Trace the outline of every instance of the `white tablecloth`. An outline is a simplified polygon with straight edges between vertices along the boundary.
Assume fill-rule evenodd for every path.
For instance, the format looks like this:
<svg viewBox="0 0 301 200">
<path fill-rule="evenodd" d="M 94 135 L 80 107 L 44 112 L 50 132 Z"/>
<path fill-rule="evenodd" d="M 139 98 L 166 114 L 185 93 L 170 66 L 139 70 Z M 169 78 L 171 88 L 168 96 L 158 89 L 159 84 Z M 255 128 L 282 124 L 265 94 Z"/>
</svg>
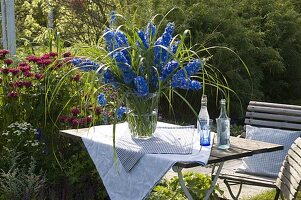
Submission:
<svg viewBox="0 0 301 200">
<path fill-rule="evenodd" d="M 86 134 L 81 137 L 99 173 L 109 195 L 112 200 L 140 200 L 145 198 L 152 189 L 161 179 L 170 168 L 177 162 L 197 162 L 203 165 L 207 165 L 211 150 L 211 146 L 202 147 L 200 151 L 199 139 L 200 137 L 198 133 L 194 134 L 194 138 L 193 153 L 188 155 L 168 154 L 147 154 L 143 156 L 132 170 L 128 172 L 124 169 L 119 160 L 114 164 L 114 162 L 112 133 L 113 127 L 112 125 L 104 125 L 91 128 L 89 130 Z M 117 124 L 116 131 L 116 140 L 125 134 L 129 134 L 127 123 Z M 158 126 L 167 127 L 176 127 L 176 125 L 158 122 Z"/>
</svg>

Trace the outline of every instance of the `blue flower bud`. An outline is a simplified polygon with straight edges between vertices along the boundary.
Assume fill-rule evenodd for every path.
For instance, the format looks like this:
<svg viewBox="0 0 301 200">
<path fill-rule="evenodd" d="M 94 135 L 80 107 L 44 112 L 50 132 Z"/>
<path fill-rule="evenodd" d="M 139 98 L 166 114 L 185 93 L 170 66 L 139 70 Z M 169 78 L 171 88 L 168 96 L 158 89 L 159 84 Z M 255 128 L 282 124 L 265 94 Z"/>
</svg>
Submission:
<svg viewBox="0 0 301 200">
<path fill-rule="evenodd" d="M 152 37 L 153 38 L 155 36 L 156 32 L 156 27 L 153 23 L 149 22 L 147 26 L 146 32 L 145 36 L 146 34 L 146 38 L 148 42 L 149 43 Z"/>
<path fill-rule="evenodd" d="M 122 106 L 118 108 L 117 111 L 117 116 L 118 120 L 121 120 L 123 115 L 125 115 L 123 114 L 127 112 L 127 108 Z"/>
<path fill-rule="evenodd" d="M 161 77 L 160 77 L 162 81 L 166 81 L 164 80 L 170 75 L 175 72 L 175 71 L 179 66 L 178 62 L 174 60 L 173 60 L 169 62 L 168 62 L 163 69 L 161 73 Z"/>
<path fill-rule="evenodd" d="M 107 28 L 105 28 L 103 35 L 104 38 L 109 52 L 113 51 L 114 49 L 113 50 L 114 45 L 114 41 L 113 41 L 115 36 L 114 31 Z"/>
<path fill-rule="evenodd" d="M 130 71 L 130 67 L 131 68 L 129 64 L 128 63 L 126 58 L 122 52 L 115 52 L 113 56 L 113 57 L 117 63 L 117 65 L 123 72 L 127 72 Z"/>
<path fill-rule="evenodd" d="M 189 79 L 188 79 L 184 77 L 173 77 L 171 84 L 172 87 L 174 88 L 189 89 L 190 85 L 190 83 Z"/>
<path fill-rule="evenodd" d="M 190 81 L 190 85 L 189 89 L 196 90 L 200 90 L 202 87 L 202 85 L 199 81 L 193 80 Z"/>
<path fill-rule="evenodd" d="M 110 26 L 113 26 L 117 19 L 115 10 L 112 10 L 110 14 Z"/>
<path fill-rule="evenodd" d="M 134 78 L 135 93 L 139 96 L 144 96 L 148 95 L 149 92 L 148 85 L 147 81 L 141 76 L 136 76 L 138 77 Z"/>
<path fill-rule="evenodd" d="M 71 61 L 74 66 L 76 66 L 83 61 L 82 60 L 81 58 L 73 58 L 72 61 Z"/>
<path fill-rule="evenodd" d="M 123 75 L 123 79 L 125 83 L 129 85 L 129 83 L 130 85 L 136 76 L 136 74 L 131 70 L 127 72 L 124 72 Z"/>
<path fill-rule="evenodd" d="M 176 25 L 172 22 L 170 22 L 166 25 L 165 30 L 164 32 L 170 35 L 172 35 L 174 31 L 174 26 Z"/>
<path fill-rule="evenodd" d="M 197 60 L 193 60 L 193 61 L 188 63 L 185 67 L 185 69 L 187 73 L 188 76 L 191 76 L 198 72 L 200 70 L 201 70 L 202 65 L 199 59 L 195 59 Z"/>
<path fill-rule="evenodd" d="M 98 95 L 98 102 L 101 106 L 105 106 L 107 102 L 105 95 L 102 93 Z"/>
<path fill-rule="evenodd" d="M 143 31 L 139 30 L 137 33 L 141 40 L 144 47 L 144 48 L 148 49 L 149 45 L 145 35 Z M 138 42 L 139 46 L 143 46 L 140 44 L 140 41 Z"/>
<path fill-rule="evenodd" d="M 113 83 L 115 80 L 113 73 L 112 74 L 111 70 L 108 69 L 104 72 L 103 77 L 103 82 L 106 83 Z"/>
</svg>

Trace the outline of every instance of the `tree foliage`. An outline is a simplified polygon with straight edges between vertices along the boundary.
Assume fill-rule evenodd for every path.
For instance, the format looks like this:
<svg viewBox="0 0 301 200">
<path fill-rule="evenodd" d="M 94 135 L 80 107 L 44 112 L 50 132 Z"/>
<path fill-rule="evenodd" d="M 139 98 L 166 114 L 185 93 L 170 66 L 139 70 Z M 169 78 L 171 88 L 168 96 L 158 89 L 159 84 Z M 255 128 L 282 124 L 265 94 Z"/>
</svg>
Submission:
<svg viewBox="0 0 301 200">
<path fill-rule="evenodd" d="M 287 2 L 270 0 L 245 0 L 241 1 L 225 0 L 226 1 L 213 0 L 207 1 L 203 0 L 199 1 L 193 0 L 188 1 L 182 0 L 174 4 L 169 1 L 162 1 L 152 0 L 155 13 L 159 12 L 166 13 L 172 6 L 177 5 L 179 9 L 169 15 L 169 20 L 174 21 L 180 25 L 181 29 L 187 29 L 191 30 L 191 38 L 194 43 L 198 43 L 207 47 L 214 46 L 221 46 L 228 47 L 236 52 L 246 64 L 251 73 L 250 77 L 243 68 L 239 59 L 232 53 L 223 49 L 213 50 L 209 50 L 213 54 L 212 65 L 221 70 L 229 82 L 230 87 L 236 92 L 242 102 L 243 108 L 247 105 L 249 100 L 260 100 L 273 102 L 301 104 L 301 90 L 299 89 L 301 85 L 301 80 L 300 65 L 301 65 L 300 32 L 301 28 L 300 5 L 299 1 L 292 0 Z M 231 116 L 236 117 L 245 115 L 239 108 L 239 101 L 235 98 L 231 98 Z M 216 107 L 215 101 L 213 106 Z"/>
</svg>

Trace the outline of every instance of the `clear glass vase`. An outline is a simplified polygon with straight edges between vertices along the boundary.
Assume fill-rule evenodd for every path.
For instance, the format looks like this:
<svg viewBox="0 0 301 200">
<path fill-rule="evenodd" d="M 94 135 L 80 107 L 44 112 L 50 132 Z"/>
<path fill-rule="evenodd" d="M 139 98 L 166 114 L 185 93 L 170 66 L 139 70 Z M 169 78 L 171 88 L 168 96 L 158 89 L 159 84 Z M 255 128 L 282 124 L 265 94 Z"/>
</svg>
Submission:
<svg viewBox="0 0 301 200">
<path fill-rule="evenodd" d="M 134 93 L 130 93 L 126 95 L 126 106 L 128 110 L 127 116 L 127 120 L 130 132 L 131 132 L 132 137 L 138 138 L 142 138 L 146 139 L 152 137 L 152 136 L 155 131 L 157 124 L 158 108 L 158 104 L 159 96 L 155 93 L 151 93 L 146 96 L 140 97 L 142 96 L 138 96 Z"/>
</svg>

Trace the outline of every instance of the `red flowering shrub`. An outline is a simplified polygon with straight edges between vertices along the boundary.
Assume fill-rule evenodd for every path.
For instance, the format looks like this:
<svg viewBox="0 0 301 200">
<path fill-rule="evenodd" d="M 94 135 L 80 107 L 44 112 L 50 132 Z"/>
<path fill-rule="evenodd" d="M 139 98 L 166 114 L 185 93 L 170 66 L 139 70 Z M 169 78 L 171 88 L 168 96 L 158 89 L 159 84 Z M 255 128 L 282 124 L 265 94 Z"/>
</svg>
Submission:
<svg viewBox="0 0 301 200">
<path fill-rule="evenodd" d="M 4 50 L 0 50 L 0 56 L 3 64 L 0 68 L 0 105 L 7 105 L 0 107 L 0 121 L 3 122 L 0 126 L 0 131 L 14 121 L 25 121 L 29 122 L 35 126 L 41 126 L 42 122 L 46 122 L 45 126 L 51 126 L 46 123 L 52 124 L 58 122 L 61 128 L 78 127 L 86 127 L 95 124 L 110 123 L 112 115 L 112 109 L 108 106 L 104 109 L 96 105 L 95 99 L 98 92 L 91 90 L 91 83 L 96 90 L 102 82 L 94 80 L 96 78 L 91 77 L 91 73 L 97 74 L 93 71 L 87 72 L 83 72 L 78 69 L 74 68 L 72 61 L 73 58 L 70 52 L 65 53 L 59 58 L 56 52 L 47 53 L 40 56 L 30 55 L 18 62 L 14 61 L 7 57 L 8 51 Z M 116 92 L 109 88 L 104 88 L 104 93 L 107 93 L 107 97 L 113 100 L 117 98 Z M 55 88 L 59 85 L 59 89 Z"/>
<path fill-rule="evenodd" d="M 4 61 L 4 65 L 5 64 L 9 65 L 13 63 L 13 60 L 11 59 L 5 59 Z"/>
<path fill-rule="evenodd" d="M 88 154 L 83 152 L 81 144 L 69 140 L 59 135 L 57 130 L 72 128 L 88 127 L 99 124 L 110 123 L 113 109 L 109 107 L 103 108 L 96 105 L 96 101 L 101 82 L 94 77 L 98 74 L 94 71 L 89 71 L 83 72 L 73 66 L 71 53 L 67 52 L 60 58 L 57 53 L 49 53 L 38 56 L 34 55 L 29 56 L 24 59 L 20 58 L 12 60 L 8 58 L 8 51 L 4 50 L 0 50 L 0 158 L 4 146 L 8 144 L 1 135 L 1 132 L 6 129 L 8 125 L 18 121 L 23 122 L 29 122 L 38 131 L 37 140 L 46 143 L 41 152 L 37 152 L 37 164 L 39 168 L 51 173 L 47 173 L 47 179 L 51 188 L 57 184 L 61 184 L 60 180 L 65 180 L 68 185 L 68 175 L 62 173 L 61 168 L 57 164 L 57 159 L 61 162 L 67 163 L 59 163 L 67 170 L 72 162 L 73 156 L 82 156 L 82 160 L 81 164 L 86 164 L 83 169 L 93 171 L 95 167 L 88 158 Z M 100 92 L 107 93 L 108 99 L 112 100 L 117 97 L 112 89 L 107 88 Z M 18 136 L 15 136 L 17 144 L 22 143 Z M 94 180 L 91 174 L 84 177 L 90 180 Z M 72 164 L 74 168 L 79 166 L 76 164 Z M 1 161 L 0 168 L 4 165 Z"/>
</svg>

